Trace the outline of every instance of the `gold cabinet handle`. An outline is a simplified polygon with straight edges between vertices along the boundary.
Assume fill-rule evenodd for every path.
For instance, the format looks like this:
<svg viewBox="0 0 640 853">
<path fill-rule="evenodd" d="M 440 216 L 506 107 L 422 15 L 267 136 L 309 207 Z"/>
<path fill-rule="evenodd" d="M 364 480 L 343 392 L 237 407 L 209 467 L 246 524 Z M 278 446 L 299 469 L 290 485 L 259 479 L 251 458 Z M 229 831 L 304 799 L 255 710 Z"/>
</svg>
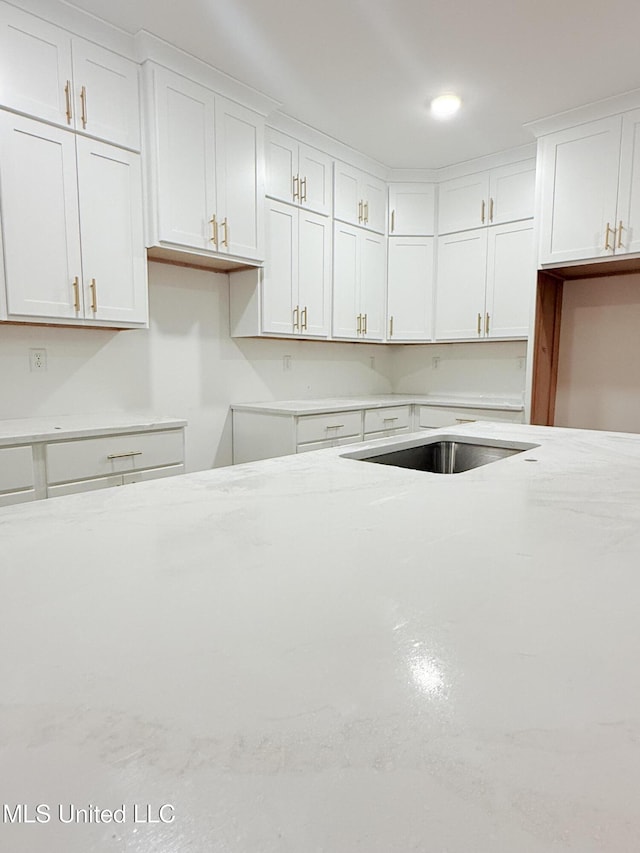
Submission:
<svg viewBox="0 0 640 853">
<path fill-rule="evenodd" d="M 80 297 L 79 278 L 75 277 L 73 282 L 74 300 L 74 308 L 76 312 L 80 312 Z"/>
<path fill-rule="evenodd" d="M 297 305 L 293 311 L 293 326 L 294 330 L 299 330 L 299 318 L 300 314 L 299 310 L 299 306 Z"/>
<path fill-rule="evenodd" d="M 221 246 L 229 247 L 229 228 L 226 216 L 221 224 L 224 231 L 224 238 L 221 242 Z"/>
<path fill-rule="evenodd" d="M 65 89 L 66 113 L 67 123 L 71 125 L 72 119 L 72 112 L 71 89 L 71 83 L 68 79 L 66 82 Z"/>
<path fill-rule="evenodd" d="M 383 418 L 383 422 L 387 422 L 394 421 L 399 419 L 398 416 L 393 416 L 395 417 L 387 417 Z"/>
<path fill-rule="evenodd" d="M 485 222 L 485 211 L 486 205 L 485 200 L 482 200 L 481 205 L 481 223 L 484 224 Z"/>
<path fill-rule="evenodd" d="M 605 240 L 605 244 L 604 249 L 609 251 L 615 247 L 609 245 L 609 235 L 611 231 L 614 234 L 614 241 L 615 239 L 615 230 L 612 230 L 608 221 L 606 224 Z"/>
<path fill-rule="evenodd" d="M 369 219 L 368 212 L 369 208 L 368 201 L 364 203 L 364 211 L 363 215 L 364 219 L 364 224 L 368 224 Z"/>
<path fill-rule="evenodd" d="M 293 184 L 293 188 L 292 192 L 294 201 L 299 199 L 299 176 L 295 175 L 292 179 Z"/>
<path fill-rule="evenodd" d="M 390 316 L 389 331 L 389 336 L 392 337 L 393 335 L 394 319 L 393 315 Z"/>
<path fill-rule="evenodd" d="M 307 201 L 307 180 L 306 175 L 300 182 L 300 201 Z"/>
<path fill-rule="evenodd" d="M 394 233 L 395 227 L 395 210 L 391 210 L 391 224 L 390 231 Z"/>
<path fill-rule="evenodd" d="M 88 119 L 87 108 L 87 98 L 86 87 L 82 86 L 80 95 L 81 101 L 81 116 L 83 129 L 86 129 Z"/>
<path fill-rule="evenodd" d="M 127 452 L 120 453 L 107 455 L 107 459 L 116 459 L 120 458 L 131 457 L 139 455 L 142 455 L 143 451 L 131 451 Z"/>
<path fill-rule="evenodd" d="M 481 334 L 481 325 L 482 321 L 480 312 L 477 315 L 477 333 L 479 337 Z"/>
<path fill-rule="evenodd" d="M 93 278 L 90 283 L 91 297 L 91 312 L 96 313 L 98 309 L 97 302 L 97 287 L 95 278 Z"/>
<path fill-rule="evenodd" d="M 486 313 L 485 324 L 485 335 L 487 336 L 489 335 L 490 327 L 490 317 L 489 313 Z"/>
<path fill-rule="evenodd" d="M 344 428 L 344 424 L 335 424 L 333 425 L 328 425 L 326 426 L 326 430 L 337 429 Z"/>
<path fill-rule="evenodd" d="M 620 220 L 619 223 L 618 229 L 616 229 L 618 233 L 617 246 L 617 248 L 623 248 L 622 240 L 622 236 L 623 226 L 622 220 Z"/>
<path fill-rule="evenodd" d="M 362 332 L 365 336 L 367 333 L 367 321 L 368 317 L 366 313 L 363 316 L 363 325 Z"/>
<path fill-rule="evenodd" d="M 494 212 L 494 202 L 493 198 L 489 198 L 489 222 L 493 222 Z"/>
<path fill-rule="evenodd" d="M 357 334 L 361 334 L 362 330 L 362 315 L 360 314 L 358 315 L 357 316 Z"/>
<path fill-rule="evenodd" d="M 212 225 L 212 235 L 210 239 L 214 244 L 217 250 L 218 246 L 218 225 L 215 213 L 209 223 Z"/>
<path fill-rule="evenodd" d="M 307 318 L 308 314 L 307 310 L 307 306 L 305 306 L 302 311 L 301 314 L 301 331 L 306 331 L 307 329 Z"/>
<path fill-rule="evenodd" d="M 361 199 L 358 204 L 358 222 L 362 224 L 363 218 L 363 202 Z"/>
</svg>

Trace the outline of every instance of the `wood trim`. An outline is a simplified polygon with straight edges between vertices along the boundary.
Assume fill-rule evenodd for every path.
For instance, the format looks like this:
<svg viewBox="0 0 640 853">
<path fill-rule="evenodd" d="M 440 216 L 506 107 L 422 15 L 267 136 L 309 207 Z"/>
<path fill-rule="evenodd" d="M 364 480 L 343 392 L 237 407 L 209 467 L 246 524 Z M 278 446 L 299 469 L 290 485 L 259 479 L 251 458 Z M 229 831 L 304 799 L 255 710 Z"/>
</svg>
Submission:
<svg viewBox="0 0 640 853">
<path fill-rule="evenodd" d="M 538 271 L 533 353 L 533 379 L 531 409 L 531 424 L 554 426 L 559 349 L 563 285 L 563 279 L 544 271 Z"/>
</svg>

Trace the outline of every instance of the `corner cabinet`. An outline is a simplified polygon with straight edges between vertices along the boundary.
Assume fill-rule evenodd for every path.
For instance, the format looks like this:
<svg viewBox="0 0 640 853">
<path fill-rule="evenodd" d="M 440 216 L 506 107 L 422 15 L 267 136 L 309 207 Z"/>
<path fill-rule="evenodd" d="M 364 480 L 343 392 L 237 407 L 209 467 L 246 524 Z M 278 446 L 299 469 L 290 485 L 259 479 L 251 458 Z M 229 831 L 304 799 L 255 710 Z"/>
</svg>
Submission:
<svg viewBox="0 0 640 853">
<path fill-rule="evenodd" d="M 62 322 L 72 325 L 94 325 L 127 328 L 148 323 L 146 264 L 144 253 L 142 211 L 142 187 L 140 155 L 28 118 L 3 111 L 0 115 L 0 180 L 2 195 L 0 203 L 5 265 L 4 319 L 28 322 Z M 34 252 L 34 234 L 39 242 Z"/>
<path fill-rule="evenodd" d="M 626 113 L 583 124 L 544 136 L 540 141 L 541 182 L 540 243 L 540 265 L 553 265 L 574 261 L 640 253 L 640 109 Z"/>
<path fill-rule="evenodd" d="M 477 229 L 440 237 L 438 241 L 438 266 L 435 333 L 436 340 L 472 340 L 498 338 L 527 337 L 529 325 L 529 308 L 535 269 L 533 254 L 533 223 L 528 221 L 481 229 Z"/>
<path fill-rule="evenodd" d="M 263 260 L 264 122 L 263 117 L 243 106 L 225 98 L 203 86 L 153 63 L 147 62 L 144 67 L 148 122 L 148 151 L 149 155 L 148 192 L 150 201 L 148 247 L 180 251 L 220 260 L 223 269 L 225 260 L 236 260 L 228 268 L 243 262 L 258 263 Z"/>
<path fill-rule="evenodd" d="M 392 343 L 408 341 L 432 341 L 434 262 L 434 237 L 394 237 L 389 239 L 388 255 L 387 340 Z"/>
</svg>

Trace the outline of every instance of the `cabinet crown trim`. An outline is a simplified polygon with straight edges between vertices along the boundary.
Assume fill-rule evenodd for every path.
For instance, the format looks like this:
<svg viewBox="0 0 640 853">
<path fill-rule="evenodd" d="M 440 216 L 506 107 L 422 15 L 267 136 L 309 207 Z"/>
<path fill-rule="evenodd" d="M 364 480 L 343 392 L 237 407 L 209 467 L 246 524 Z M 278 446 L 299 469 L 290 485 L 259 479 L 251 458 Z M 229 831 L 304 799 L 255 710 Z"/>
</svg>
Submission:
<svg viewBox="0 0 640 853">
<path fill-rule="evenodd" d="M 623 94 L 604 99 L 530 122 L 524 124 L 523 127 L 528 130 L 537 138 L 593 121 L 609 117 L 640 108 L 640 89 L 635 89 Z"/>
</svg>

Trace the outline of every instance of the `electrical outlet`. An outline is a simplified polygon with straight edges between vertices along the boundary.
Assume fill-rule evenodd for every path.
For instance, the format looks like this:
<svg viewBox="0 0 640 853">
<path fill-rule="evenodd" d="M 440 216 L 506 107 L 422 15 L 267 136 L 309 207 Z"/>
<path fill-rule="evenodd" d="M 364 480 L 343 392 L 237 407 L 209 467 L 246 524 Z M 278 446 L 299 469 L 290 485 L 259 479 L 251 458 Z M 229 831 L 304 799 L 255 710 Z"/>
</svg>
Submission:
<svg viewBox="0 0 640 853">
<path fill-rule="evenodd" d="M 283 371 L 289 371 L 291 370 L 291 366 L 292 358 L 290 355 L 284 355 L 283 358 Z"/>
<path fill-rule="evenodd" d="M 441 358 L 439 356 L 436 356 L 432 357 L 432 369 L 438 369 Z"/>
<path fill-rule="evenodd" d="M 525 367 L 525 357 L 519 357 L 518 360 L 518 369 L 522 371 Z"/>
<path fill-rule="evenodd" d="M 46 349 L 37 349 L 33 348 L 29 350 L 29 354 L 30 372 L 43 372 L 47 370 L 47 353 Z"/>
</svg>

